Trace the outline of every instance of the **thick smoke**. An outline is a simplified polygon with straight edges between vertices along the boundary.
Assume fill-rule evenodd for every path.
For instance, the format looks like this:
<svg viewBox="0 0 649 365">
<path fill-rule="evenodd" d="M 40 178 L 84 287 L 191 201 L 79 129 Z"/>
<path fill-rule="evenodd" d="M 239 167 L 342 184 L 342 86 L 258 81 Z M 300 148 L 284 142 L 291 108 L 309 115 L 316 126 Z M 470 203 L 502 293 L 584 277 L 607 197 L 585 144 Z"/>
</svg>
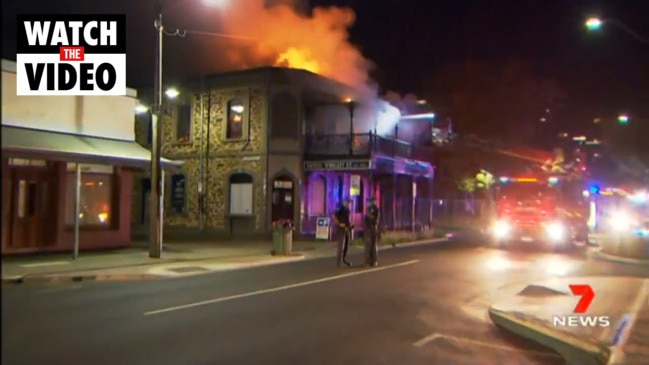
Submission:
<svg viewBox="0 0 649 365">
<path fill-rule="evenodd" d="M 398 121 L 400 116 L 399 109 L 380 99 L 377 94 L 377 88 L 369 76 L 372 64 L 349 39 L 349 30 L 356 20 L 353 9 L 341 7 L 317 7 L 309 11 L 307 0 L 229 0 L 224 2 L 222 15 L 218 19 L 219 32 L 246 37 L 251 41 L 234 41 L 218 46 L 218 55 L 209 54 L 210 59 L 217 59 L 221 70 L 235 70 L 272 65 L 304 69 L 335 80 L 352 87 L 356 91 L 356 95 L 344 95 L 360 102 L 355 114 L 355 132 L 377 131 L 380 135 L 388 133 Z M 347 113 L 344 108 L 334 106 L 323 108 L 320 112 L 323 122 L 339 121 L 340 133 L 345 129 L 344 125 L 349 125 Z"/>
<path fill-rule="evenodd" d="M 355 21 L 355 15 L 352 9 L 339 7 L 315 8 L 307 15 L 304 1 L 286 0 L 231 0 L 226 4 L 225 15 L 219 18 L 219 26 L 224 33 L 249 37 L 255 41 L 228 44 L 224 56 L 232 68 L 238 69 L 271 65 L 285 66 L 305 69 L 360 89 L 367 88 L 369 81 L 368 74 L 371 64 L 349 40 L 348 30 Z"/>
</svg>

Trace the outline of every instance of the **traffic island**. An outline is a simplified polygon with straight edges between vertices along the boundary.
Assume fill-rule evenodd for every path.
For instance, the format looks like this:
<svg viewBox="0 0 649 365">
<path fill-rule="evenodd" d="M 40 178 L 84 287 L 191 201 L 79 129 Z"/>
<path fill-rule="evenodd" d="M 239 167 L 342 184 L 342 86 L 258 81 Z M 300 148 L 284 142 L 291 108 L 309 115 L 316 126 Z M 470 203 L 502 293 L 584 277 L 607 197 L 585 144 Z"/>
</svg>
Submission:
<svg viewBox="0 0 649 365">
<path fill-rule="evenodd" d="M 600 238 L 601 253 L 613 257 L 617 257 L 625 259 L 640 260 L 645 260 L 649 262 L 649 237 L 632 234 L 610 234 L 604 235 Z"/>
<path fill-rule="evenodd" d="M 649 290 L 649 280 L 635 278 L 579 277 L 577 278 L 555 279 L 529 285 L 515 295 L 505 298 L 489 307 L 489 316 L 492 322 L 501 328 L 550 348 L 562 355 L 568 364 L 583 365 L 616 364 L 633 364 L 630 359 L 627 363 L 624 358 L 625 347 L 635 332 L 643 330 L 642 326 L 647 326 L 637 319 L 647 306 L 647 294 Z M 585 313 L 574 313 L 581 296 L 572 293 L 569 285 L 588 285 L 595 292 L 595 297 Z"/>
</svg>

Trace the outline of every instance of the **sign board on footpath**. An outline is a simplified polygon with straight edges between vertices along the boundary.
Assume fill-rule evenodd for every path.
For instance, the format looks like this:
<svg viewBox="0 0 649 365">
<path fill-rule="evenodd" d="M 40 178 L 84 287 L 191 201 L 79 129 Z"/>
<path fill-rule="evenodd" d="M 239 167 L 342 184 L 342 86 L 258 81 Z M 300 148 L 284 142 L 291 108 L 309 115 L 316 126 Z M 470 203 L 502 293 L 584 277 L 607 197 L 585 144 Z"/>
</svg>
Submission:
<svg viewBox="0 0 649 365">
<path fill-rule="evenodd" d="M 35 95 L 65 96 L 104 95 L 111 95 L 115 96 L 126 95 L 126 14 L 63 14 L 59 15 L 40 14 L 36 15 L 17 15 L 17 54 L 16 58 L 17 70 L 17 96 Z"/>
<path fill-rule="evenodd" d="M 314 237 L 318 240 L 325 240 L 329 241 L 330 239 L 331 227 L 331 219 L 326 217 L 317 217 L 316 237 Z"/>
</svg>

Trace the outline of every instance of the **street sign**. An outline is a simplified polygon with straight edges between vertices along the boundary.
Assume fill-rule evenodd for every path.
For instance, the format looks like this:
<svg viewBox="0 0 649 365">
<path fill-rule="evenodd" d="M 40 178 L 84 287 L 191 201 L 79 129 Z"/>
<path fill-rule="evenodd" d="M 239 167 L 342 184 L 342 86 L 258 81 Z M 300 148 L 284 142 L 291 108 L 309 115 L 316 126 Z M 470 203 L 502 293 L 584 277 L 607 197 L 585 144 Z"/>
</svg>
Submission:
<svg viewBox="0 0 649 365">
<path fill-rule="evenodd" d="M 360 195 L 361 176 L 359 175 L 351 175 L 350 180 L 350 195 L 352 196 L 356 196 Z"/>
<path fill-rule="evenodd" d="M 325 240 L 329 241 L 330 237 L 330 218 L 324 217 L 318 217 L 317 220 L 316 235 L 315 239 Z"/>
</svg>

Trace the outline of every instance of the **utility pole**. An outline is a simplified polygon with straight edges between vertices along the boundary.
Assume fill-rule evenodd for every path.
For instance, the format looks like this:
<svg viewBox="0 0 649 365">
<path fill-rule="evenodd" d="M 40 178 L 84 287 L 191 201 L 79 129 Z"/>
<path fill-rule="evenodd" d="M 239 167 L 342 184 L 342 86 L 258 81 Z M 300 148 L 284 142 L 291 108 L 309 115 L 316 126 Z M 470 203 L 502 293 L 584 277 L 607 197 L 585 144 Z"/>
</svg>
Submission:
<svg viewBox="0 0 649 365">
<path fill-rule="evenodd" d="M 163 44 L 164 30 L 162 16 L 162 4 L 158 0 L 158 17 L 154 24 L 157 31 L 158 40 L 156 50 L 156 61 L 154 85 L 154 106 L 152 112 L 152 138 L 151 161 L 151 182 L 150 205 L 150 236 L 149 258 L 160 258 L 162 249 L 161 232 L 161 215 L 160 209 L 161 187 L 162 182 L 160 178 L 161 166 L 162 102 L 163 98 L 162 93 L 163 84 L 162 71 Z"/>
</svg>

